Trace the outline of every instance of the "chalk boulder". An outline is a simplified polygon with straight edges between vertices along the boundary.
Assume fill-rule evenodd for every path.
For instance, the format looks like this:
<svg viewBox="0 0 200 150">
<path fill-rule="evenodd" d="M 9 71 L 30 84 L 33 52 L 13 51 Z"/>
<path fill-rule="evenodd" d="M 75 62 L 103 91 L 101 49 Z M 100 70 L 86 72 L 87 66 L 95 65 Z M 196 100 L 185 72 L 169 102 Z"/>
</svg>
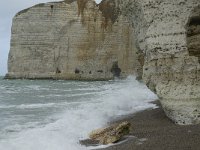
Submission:
<svg viewBox="0 0 200 150">
<path fill-rule="evenodd" d="M 129 122 L 122 122 L 122 123 L 109 126 L 109 127 L 99 129 L 92 131 L 89 135 L 90 139 L 99 141 L 100 144 L 105 144 L 105 145 L 117 142 L 118 141 L 124 136 L 129 134 L 131 125 Z"/>
</svg>

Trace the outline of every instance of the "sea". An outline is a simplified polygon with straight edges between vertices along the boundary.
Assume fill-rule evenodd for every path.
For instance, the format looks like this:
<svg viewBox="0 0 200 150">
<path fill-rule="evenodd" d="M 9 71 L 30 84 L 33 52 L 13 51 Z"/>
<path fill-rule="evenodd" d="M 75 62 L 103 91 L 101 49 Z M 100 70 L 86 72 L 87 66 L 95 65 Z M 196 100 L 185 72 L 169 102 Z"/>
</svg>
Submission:
<svg viewBox="0 0 200 150">
<path fill-rule="evenodd" d="M 126 115 L 133 114 L 140 111 L 151 108 L 157 108 L 152 102 L 158 98 L 142 83 L 137 81 L 134 76 L 131 76 L 126 79 L 122 80 L 98 81 L 92 82 L 53 80 L 4 80 L 1 76 L 0 81 L 0 150 L 83 150 L 94 149 L 94 147 L 87 147 L 80 145 L 79 141 L 88 138 L 88 133 L 92 130 L 106 126 L 108 122 Z M 100 144 L 99 147 L 103 147 Z"/>
</svg>

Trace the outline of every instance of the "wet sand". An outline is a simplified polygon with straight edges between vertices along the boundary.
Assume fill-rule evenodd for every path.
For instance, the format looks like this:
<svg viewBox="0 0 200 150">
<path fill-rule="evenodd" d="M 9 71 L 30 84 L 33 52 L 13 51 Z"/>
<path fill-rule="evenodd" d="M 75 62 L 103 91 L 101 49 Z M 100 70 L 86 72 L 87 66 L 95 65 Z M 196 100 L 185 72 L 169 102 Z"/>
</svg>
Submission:
<svg viewBox="0 0 200 150">
<path fill-rule="evenodd" d="M 200 150 L 200 125 L 181 126 L 177 125 L 176 125 L 170 120 L 166 117 L 158 102 L 155 102 L 158 104 L 159 108 L 155 109 L 147 110 L 131 115 L 117 121 L 118 122 L 126 120 L 130 121 L 132 125 L 131 130 L 130 136 L 135 136 L 135 138 L 130 138 L 123 142 L 123 143 L 106 148 L 100 150 Z"/>
</svg>

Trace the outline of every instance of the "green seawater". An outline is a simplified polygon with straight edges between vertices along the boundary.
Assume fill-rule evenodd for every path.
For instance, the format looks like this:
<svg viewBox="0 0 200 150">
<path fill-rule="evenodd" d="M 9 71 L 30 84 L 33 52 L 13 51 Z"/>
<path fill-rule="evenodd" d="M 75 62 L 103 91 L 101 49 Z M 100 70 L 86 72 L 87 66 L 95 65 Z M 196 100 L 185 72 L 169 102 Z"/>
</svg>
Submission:
<svg viewBox="0 0 200 150">
<path fill-rule="evenodd" d="M 109 84 L 106 82 L 88 82 L 66 81 L 44 80 L 3 80 L 3 76 L 0 79 L 0 116 L 1 120 L 0 125 L 0 138 L 3 138 L 7 132 L 18 132 L 24 128 L 34 128 L 34 126 L 43 125 L 50 122 L 54 121 L 53 118 L 49 119 L 48 117 L 61 112 L 67 109 L 71 109 L 83 103 L 90 101 L 92 97 L 93 97 L 101 91 L 101 85 Z"/>
</svg>

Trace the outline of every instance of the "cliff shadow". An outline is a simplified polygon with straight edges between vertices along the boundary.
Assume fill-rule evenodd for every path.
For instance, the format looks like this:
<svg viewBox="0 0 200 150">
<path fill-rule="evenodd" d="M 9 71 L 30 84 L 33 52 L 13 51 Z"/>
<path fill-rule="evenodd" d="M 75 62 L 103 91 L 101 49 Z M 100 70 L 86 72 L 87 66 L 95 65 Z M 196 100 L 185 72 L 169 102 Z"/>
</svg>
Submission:
<svg viewBox="0 0 200 150">
<path fill-rule="evenodd" d="M 189 54 L 189 56 L 193 56 L 198 57 L 199 64 L 200 62 L 200 6 L 199 6 L 195 8 L 192 12 L 189 18 L 189 20 L 186 27 L 187 33 L 187 43 Z"/>
</svg>

